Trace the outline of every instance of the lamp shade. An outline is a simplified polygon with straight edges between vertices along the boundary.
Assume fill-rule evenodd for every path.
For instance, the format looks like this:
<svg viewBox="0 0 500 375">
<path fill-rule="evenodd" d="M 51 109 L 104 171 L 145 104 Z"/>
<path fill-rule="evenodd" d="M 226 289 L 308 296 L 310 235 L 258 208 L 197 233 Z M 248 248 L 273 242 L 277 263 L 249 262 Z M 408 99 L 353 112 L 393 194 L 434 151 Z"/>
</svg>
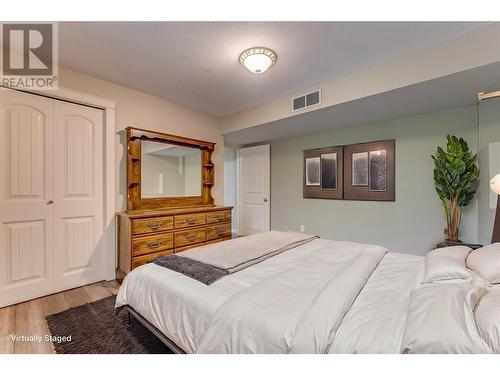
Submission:
<svg viewBox="0 0 500 375">
<path fill-rule="evenodd" d="M 490 182 L 490 187 L 492 191 L 498 195 L 500 195 L 500 174 L 498 174 L 492 178 Z"/>
</svg>

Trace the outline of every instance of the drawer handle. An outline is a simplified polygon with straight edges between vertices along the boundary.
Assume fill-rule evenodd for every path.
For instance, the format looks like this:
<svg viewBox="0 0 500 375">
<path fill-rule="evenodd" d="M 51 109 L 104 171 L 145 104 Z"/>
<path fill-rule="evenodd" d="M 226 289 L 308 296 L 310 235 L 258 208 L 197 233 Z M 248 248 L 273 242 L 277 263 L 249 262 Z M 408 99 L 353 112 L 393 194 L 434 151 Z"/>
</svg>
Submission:
<svg viewBox="0 0 500 375">
<path fill-rule="evenodd" d="M 151 222 L 153 223 L 148 223 L 147 225 L 151 230 L 155 230 L 159 229 L 162 225 L 162 222 Z"/>
<path fill-rule="evenodd" d="M 196 221 L 195 218 L 191 217 L 188 218 L 184 221 L 188 224 L 195 224 Z"/>
<path fill-rule="evenodd" d="M 225 219 L 224 215 L 218 215 L 217 217 L 217 221 L 218 221 L 220 222 L 225 220 Z"/>
<path fill-rule="evenodd" d="M 164 241 L 165 240 L 160 240 L 152 242 L 147 243 L 147 244 L 150 249 L 158 248 Z"/>
<path fill-rule="evenodd" d="M 224 228 L 216 228 L 214 229 L 217 234 L 220 235 L 224 234 L 226 231 L 226 229 Z"/>
<path fill-rule="evenodd" d="M 189 234 L 185 235 L 185 238 L 190 241 L 193 241 L 197 239 L 197 235 L 195 234 Z"/>
</svg>

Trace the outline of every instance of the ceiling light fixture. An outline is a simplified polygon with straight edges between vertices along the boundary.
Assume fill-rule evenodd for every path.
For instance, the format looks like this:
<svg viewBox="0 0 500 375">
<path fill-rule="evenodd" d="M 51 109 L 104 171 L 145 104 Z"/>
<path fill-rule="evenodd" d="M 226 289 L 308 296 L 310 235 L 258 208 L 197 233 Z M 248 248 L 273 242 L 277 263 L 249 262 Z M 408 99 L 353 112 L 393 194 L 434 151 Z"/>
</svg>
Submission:
<svg viewBox="0 0 500 375">
<path fill-rule="evenodd" d="M 263 47 L 253 47 L 247 49 L 240 54 L 239 59 L 240 63 L 246 67 L 250 72 L 260 74 L 265 72 L 271 65 L 275 64 L 277 60 L 277 56 L 275 52 L 267 48 Z"/>
</svg>

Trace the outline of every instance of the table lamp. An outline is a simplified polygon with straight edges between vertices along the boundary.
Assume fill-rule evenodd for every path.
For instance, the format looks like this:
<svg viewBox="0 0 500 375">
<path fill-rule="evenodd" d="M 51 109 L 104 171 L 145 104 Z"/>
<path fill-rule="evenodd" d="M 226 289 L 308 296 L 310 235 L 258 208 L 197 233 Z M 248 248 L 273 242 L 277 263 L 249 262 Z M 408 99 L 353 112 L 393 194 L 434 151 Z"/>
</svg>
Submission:
<svg viewBox="0 0 500 375">
<path fill-rule="evenodd" d="M 494 224 L 493 229 L 492 239 L 492 243 L 499 242 L 500 242 L 500 174 L 498 174 L 492 178 L 490 182 L 490 187 L 493 192 L 498 195 L 497 200 L 497 205 Z"/>
</svg>

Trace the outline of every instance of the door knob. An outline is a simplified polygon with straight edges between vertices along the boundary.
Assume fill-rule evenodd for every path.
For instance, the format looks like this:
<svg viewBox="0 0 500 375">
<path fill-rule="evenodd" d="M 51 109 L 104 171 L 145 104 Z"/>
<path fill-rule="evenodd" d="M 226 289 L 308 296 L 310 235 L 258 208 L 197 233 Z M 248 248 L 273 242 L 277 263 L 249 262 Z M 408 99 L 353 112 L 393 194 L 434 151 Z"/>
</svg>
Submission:
<svg viewBox="0 0 500 375">
<path fill-rule="evenodd" d="M 53 204 L 54 202 L 54 200 L 50 200 L 46 203 L 49 205 Z"/>
<path fill-rule="evenodd" d="M 264 198 L 263 201 L 267 203 L 268 202 L 268 198 Z"/>
</svg>

